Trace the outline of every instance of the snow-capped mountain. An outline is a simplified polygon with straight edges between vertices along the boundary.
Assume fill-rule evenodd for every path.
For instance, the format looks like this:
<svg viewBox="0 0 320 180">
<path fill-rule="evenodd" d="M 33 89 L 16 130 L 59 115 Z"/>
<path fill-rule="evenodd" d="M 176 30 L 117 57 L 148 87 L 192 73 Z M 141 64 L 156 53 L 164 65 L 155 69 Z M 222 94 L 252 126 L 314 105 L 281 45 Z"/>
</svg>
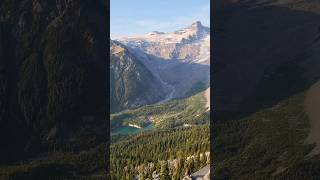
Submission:
<svg viewBox="0 0 320 180">
<path fill-rule="evenodd" d="M 132 48 L 137 48 L 143 51 L 148 54 L 168 60 L 178 60 L 184 62 L 192 62 L 204 64 L 210 64 L 209 60 L 210 58 L 210 28 L 203 26 L 199 20 L 190 26 L 186 28 L 174 32 L 166 33 L 155 31 L 151 32 L 144 35 L 137 36 L 125 37 L 118 40 Z"/>
<path fill-rule="evenodd" d="M 163 91 L 167 93 L 166 97 L 159 101 L 159 103 L 165 102 L 175 98 L 180 98 L 189 96 L 201 90 L 205 90 L 209 87 L 210 71 L 210 29 L 202 25 L 201 22 L 197 21 L 186 28 L 173 32 L 167 33 L 155 31 L 145 34 L 145 35 L 126 37 L 117 40 L 127 47 L 128 52 L 135 56 L 148 69 L 161 85 Z"/>
</svg>

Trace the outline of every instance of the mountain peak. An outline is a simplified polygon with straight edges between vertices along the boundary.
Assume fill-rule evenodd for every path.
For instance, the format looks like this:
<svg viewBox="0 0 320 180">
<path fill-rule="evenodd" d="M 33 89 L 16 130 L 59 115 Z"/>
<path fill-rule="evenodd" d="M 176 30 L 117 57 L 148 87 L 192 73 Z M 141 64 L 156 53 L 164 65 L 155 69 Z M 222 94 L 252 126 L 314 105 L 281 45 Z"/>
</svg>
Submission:
<svg viewBox="0 0 320 180">
<path fill-rule="evenodd" d="M 205 31 L 209 30 L 209 28 L 205 26 L 200 22 L 202 21 L 197 21 L 193 23 L 192 22 L 191 26 L 190 26 L 186 29 L 193 29 L 198 31 L 205 30 L 207 30 Z"/>
<path fill-rule="evenodd" d="M 201 22 L 202 21 L 197 21 L 193 23 L 192 22 L 191 27 L 198 27 L 196 28 L 200 27 L 204 27 L 203 26 Z"/>
<path fill-rule="evenodd" d="M 143 35 L 127 37 L 124 37 L 118 40 L 126 44 L 133 44 L 133 46 L 148 46 L 148 43 L 162 43 L 166 44 L 181 43 L 186 43 L 191 42 L 195 40 L 200 40 L 207 36 L 208 35 L 210 35 L 210 28 L 205 26 L 199 21 L 195 21 L 195 22 L 188 26 L 182 29 L 172 32 L 166 33 L 157 31 L 153 31 Z"/>
<path fill-rule="evenodd" d="M 153 35 L 166 34 L 164 32 L 154 31 L 151 32 L 146 35 Z"/>
<path fill-rule="evenodd" d="M 197 21 L 193 23 L 192 22 L 191 26 L 188 27 L 183 30 L 185 30 L 195 33 L 196 36 L 198 37 L 202 37 L 210 32 L 210 29 L 207 27 L 203 26 L 201 22 L 199 21 Z"/>
</svg>

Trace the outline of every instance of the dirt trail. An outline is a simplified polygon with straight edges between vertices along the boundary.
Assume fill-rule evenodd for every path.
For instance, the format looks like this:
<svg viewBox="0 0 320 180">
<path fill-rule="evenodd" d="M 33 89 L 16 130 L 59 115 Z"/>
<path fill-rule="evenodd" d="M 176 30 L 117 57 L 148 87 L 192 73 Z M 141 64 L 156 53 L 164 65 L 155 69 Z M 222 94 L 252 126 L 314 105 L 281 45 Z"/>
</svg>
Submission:
<svg viewBox="0 0 320 180">
<path fill-rule="evenodd" d="M 306 141 L 306 143 L 311 144 L 316 144 L 316 146 L 311 152 L 308 156 L 312 156 L 318 154 L 320 154 L 320 82 L 319 80 L 316 84 L 311 87 L 307 93 L 305 101 L 305 109 L 308 116 L 310 120 L 310 132 Z"/>
</svg>

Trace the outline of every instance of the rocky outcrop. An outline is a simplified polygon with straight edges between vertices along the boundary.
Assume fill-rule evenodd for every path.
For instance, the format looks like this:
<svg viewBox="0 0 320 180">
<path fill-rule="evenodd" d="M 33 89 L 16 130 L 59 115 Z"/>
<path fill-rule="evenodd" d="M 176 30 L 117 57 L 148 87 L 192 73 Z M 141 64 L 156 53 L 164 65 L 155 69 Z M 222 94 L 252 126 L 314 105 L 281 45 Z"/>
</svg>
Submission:
<svg viewBox="0 0 320 180">
<path fill-rule="evenodd" d="M 202 51 L 203 47 L 208 47 L 205 51 L 210 52 L 209 46 L 210 42 L 210 29 L 202 25 L 200 21 L 197 21 L 190 26 L 186 28 L 170 33 L 164 33 L 154 32 L 139 36 L 125 37 L 118 40 L 122 42 L 130 47 L 134 48 L 138 48 L 147 53 L 154 56 L 169 60 L 177 60 L 187 62 L 192 61 L 196 61 L 200 55 L 209 53 Z M 209 55 L 206 60 L 206 64 L 209 64 Z"/>
<path fill-rule="evenodd" d="M 157 102 L 165 98 L 166 94 L 163 85 L 159 79 L 155 76 L 153 74 L 144 64 L 139 61 L 137 56 L 128 49 L 127 47 L 116 41 L 111 41 L 111 45 L 110 70 L 110 88 L 111 112 L 118 111 L 129 108 L 137 107 L 148 104 Z"/>
<path fill-rule="evenodd" d="M 163 101 L 164 102 L 174 98 L 182 98 L 187 97 L 207 88 L 209 86 L 210 72 L 210 29 L 204 26 L 199 22 L 195 22 L 190 26 L 177 31 L 168 33 L 154 32 L 139 36 L 125 37 L 118 40 L 127 46 L 150 71 L 162 81 L 169 93 Z"/>
<path fill-rule="evenodd" d="M 208 165 L 204 167 L 198 171 L 192 174 L 191 173 L 191 178 L 194 180 L 210 180 L 210 165 Z"/>
</svg>

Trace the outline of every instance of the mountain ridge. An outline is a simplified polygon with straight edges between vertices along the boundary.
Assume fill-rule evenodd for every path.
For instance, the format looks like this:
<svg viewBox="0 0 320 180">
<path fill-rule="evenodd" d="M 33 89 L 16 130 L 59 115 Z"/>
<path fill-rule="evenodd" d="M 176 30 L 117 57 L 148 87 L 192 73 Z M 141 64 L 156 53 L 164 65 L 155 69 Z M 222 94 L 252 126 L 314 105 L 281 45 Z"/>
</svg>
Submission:
<svg viewBox="0 0 320 180">
<path fill-rule="evenodd" d="M 124 37 L 117 40 L 121 42 L 132 48 L 136 48 L 140 49 L 149 54 L 166 59 L 173 59 L 183 61 L 188 61 L 196 59 L 200 54 L 200 49 L 202 45 L 208 47 L 210 43 L 210 28 L 203 26 L 200 21 L 198 21 L 185 28 L 173 32 L 165 33 L 160 33 L 156 31 L 143 35 Z M 205 64 L 209 64 L 209 60 L 207 60 Z M 206 50 L 210 51 L 208 48 Z"/>
<path fill-rule="evenodd" d="M 144 64 L 139 61 L 135 55 L 130 52 L 125 46 L 120 43 L 116 41 L 110 41 L 111 46 L 110 53 L 111 51 L 110 66 L 110 85 L 111 107 L 111 112 L 126 109 L 157 102 L 160 100 L 165 98 L 164 95 L 162 84 L 144 65 Z"/>
<path fill-rule="evenodd" d="M 140 103 L 136 107 L 147 104 L 156 102 L 156 100 L 160 100 L 159 103 L 165 102 L 175 98 L 182 98 L 191 95 L 190 92 L 195 93 L 199 90 L 202 90 L 209 86 L 210 40 L 209 28 L 205 27 L 198 21 L 183 29 L 184 32 L 178 31 L 171 33 L 166 33 L 155 31 L 152 32 L 137 38 L 135 37 L 130 37 L 117 40 L 112 40 L 113 44 L 117 42 L 123 47 L 118 49 L 111 47 L 111 52 L 113 59 L 125 49 L 124 53 L 134 57 L 134 61 L 144 67 L 145 71 L 150 71 L 149 76 L 157 80 L 158 87 L 153 89 L 159 89 L 162 98 L 149 98 L 149 100 Z M 176 43 L 167 43 L 167 39 L 173 36 L 177 36 Z M 120 72 L 122 68 L 124 70 L 125 60 L 123 66 L 119 65 L 113 73 Z M 120 95 L 115 95 L 116 90 L 112 90 L 111 94 L 115 97 L 120 97 Z M 132 107 L 132 105 L 124 105 L 120 110 Z M 192 34 L 188 40 L 182 38 L 188 35 Z M 118 99 L 111 102 L 119 102 L 122 100 Z M 113 78 L 111 82 L 116 81 Z M 119 104 L 124 104 L 124 101 Z M 110 86 L 113 87 L 114 83 Z M 164 98 L 163 94 L 166 94 Z M 128 99 L 128 97 L 123 99 Z"/>
</svg>

